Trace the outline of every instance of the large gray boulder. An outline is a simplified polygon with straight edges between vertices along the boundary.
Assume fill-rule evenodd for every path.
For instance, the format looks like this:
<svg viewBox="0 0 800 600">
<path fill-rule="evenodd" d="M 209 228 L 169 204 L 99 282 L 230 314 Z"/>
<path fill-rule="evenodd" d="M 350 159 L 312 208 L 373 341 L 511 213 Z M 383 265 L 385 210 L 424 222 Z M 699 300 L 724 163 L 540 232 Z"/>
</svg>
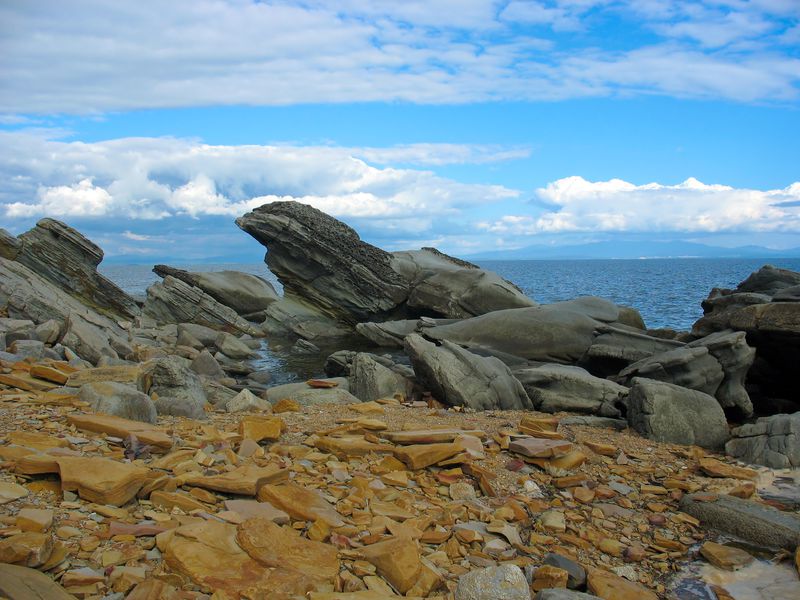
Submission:
<svg viewBox="0 0 800 600">
<path fill-rule="evenodd" d="M 620 319 L 629 320 L 630 310 L 603 299 L 592 297 L 584 297 L 569 301 L 532 307 L 502 310 L 448 324 L 425 329 L 425 337 L 436 340 L 446 340 L 468 348 L 511 355 L 534 361 L 568 364 L 574 364 L 582 358 L 592 344 L 596 328 L 606 323 L 621 323 Z"/>
<path fill-rule="evenodd" d="M 264 334 L 284 336 L 293 335 L 303 339 L 317 341 L 332 338 L 340 338 L 352 334 L 350 326 L 344 326 L 329 315 L 324 313 L 298 298 L 285 297 L 269 305 L 265 312 L 265 317 L 262 328 Z"/>
<path fill-rule="evenodd" d="M 99 312 L 132 319 L 139 314 L 140 310 L 134 299 L 97 271 L 97 267 L 103 258 L 103 250 L 76 230 L 57 220 L 46 218 L 39 221 L 35 227 L 17 237 L 18 245 L 14 260 L 32 270 L 84 304 Z"/>
<path fill-rule="evenodd" d="M 725 533 L 739 537 L 749 542 L 770 548 L 783 549 L 793 552 L 800 544 L 800 516 L 778 510 L 774 508 L 754 501 L 741 499 L 727 494 L 713 494 L 704 493 L 685 495 L 680 502 L 680 510 L 700 520 L 705 527 L 716 529 Z"/>
<path fill-rule="evenodd" d="M 150 423 L 155 423 L 157 414 L 155 405 L 150 397 L 131 385 L 111 381 L 87 383 L 80 387 L 79 399 L 90 404 L 91 410 L 128 419 Z"/>
<path fill-rule="evenodd" d="M 95 313 L 74 311 L 69 313 L 65 322 L 65 332 L 61 340 L 61 344 L 71 349 L 81 358 L 95 365 L 104 357 L 112 359 L 125 358 L 133 354 L 133 350 L 128 343 L 126 333 L 113 323 L 104 317 Z"/>
<path fill-rule="evenodd" d="M 389 321 L 379 323 L 375 322 L 358 323 L 355 327 L 356 332 L 364 337 L 377 346 L 386 347 L 402 348 L 404 338 L 408 335 L 417 331 L 418 321 L 417 319 Z"/>
<path fill-rule="evenodd" d="M 513 371 L 515 377 L 520 381 L 531 400 L 535 409 L 544 412 L 553 413 L 563 411 L 593 414 L 610 417 L 617 417 L 621 415 L 620 407 L 625 405 L 628 393 L 628 388 L 611 381 L 593 376 L 585 370 L 579 367 L 554 364 L 547 364 L 539 366 L 517 369 Z"/>
<path fill-rule="evenodd" d="M 162 282 L 153 283 L 147 290 L 147 297 L 143 307 L 143 314 L 161 324 L 174 323 L 193 323 L 211 328 L 232 332 L 246 333 L 259 336 L 261 330 L 241 317 L 232 309 L 222 304 L 201 290 L 171 276 L 166 276 Z"/>
<path fill-rule="evenodd" d="M 350 387 L 352 394 L 363 402 L 392 397 L 396 394 L 401 394 L 406 398 L 413 389 L 413 382 L 405 375 L 378 361 L 374 356 L 367 353 L 356 353 L 349 368 L 351 382 Z"/>
<path fill-rule="evenodd" d="M 161 277 L 172 276 L 183 281 L 191 286 L 199 288 L 222 304 L 231 308 L 246 319 L 254 321 L 262 321 L 264 317 L 264 312 L 269 305 L 280 297 L 272 285 L 260 277 L 245 272 L 227 270 L 212 272 L 191 272 L 163 265 L 155 265 L 153 271 Z"/>
<path fill-rule="evenodd" d="M 353 229 L 330 216 L 305 204 L 293 202 L 274 202 L 260 207 L 236 220 L 237 225 L 267 248 L 266 263 L 284 287 L 284 297 L 301 299 L 337 320 L 351 323 L 390 318 L 408 296 L 407 285 L 402 276 L 392 269 L 390 254 L 361 240 Z"/>
<path fill-rule="evenodd" d="M 519 288 L 493 272 L 484 270 L 473 264 L 447 255 L 433 248 L 423 248 L 419 250 L 393 253 L 393 268 L 409 282 L 410 291 L 406 304 L 409 312 L 452 318 L 467 318 L 498 310 L 535 306 L 535 302 L 526 296 Z"/>
<path fill-rule="evenodd" d="M 232 359 L 236 360 L 247 359 L 257 355 L 252 349 L 240 339 L 232 335 L 225 332 L 220 332 L 215 341 L 215 345 L 219 352 Z"/>
<path fill-rule="evenodd" d="M 760 418 L 754 423 L 746 424 L 732 430 L 732 437 L 725 446 L 726 453 L 744 462 L 763 465 L 776 469 L 795 468 L 800 467 L 800 412 L 792 414 L 780 414 Z"/>
<path fill-rule="evenodd" d="M 707 347 L 711 356 L 718 361 L 723 371 L 723 379 L 714 395 L 727 413 L 737 419 L 748 418 L 753 415 L 753 406 L 745 385 L 745 380 L 756 356 L 756 351 L 747 344 L 745 332 L 720 331 L 690 343 L 688 347 Z"/>
<path fill-rule="evenodd" d="M 532 403 L 522 385 L 512 374 L 508 367 L 497 358 L 478 356 L 445 339 L 440 346 L 427 341 L 418 334 L 412 334 L 405 339 L 405 349 L 410 358 L 418 379 L 423 386 L 431 391 L 435 398 L 448 405 L 469 407 L 477 410 L 492 409 L 532 409 Z"/>
<path fill-rule="evenodd" d="M 683 347 L 683 342 L 652 336 L 641 330 L 620 323 L 612 324 L 602 323 L 595 329 L 593 338 L 589 347 L 577 364 L 598 377 L 606 377 L 614 375 L 634 363 L 656 355 Z"/>
<path fill-rule="evenodd" d="M 206 419 L 204 408 L 208 399 L 202 381 L 198 375 L 190 370 L 187 360 L 174 356 L 152 360 L 148 367 L 151 380 L 150 394 L 156 397 L 155 403 L 158 414 L 163 415 L 183 416 L 194 419 Z"/>
<path fill-rule="evenodd" d="M 640 378 L 634 378 L 628 397 L 628 421 L 633 428 L 646 437 L 661 442 L 689 445 L 696 445 L 711 449 L 720 449 L 730 437 L 725 414 L 716 399 L 706 394 L 664 382 Z"/>
</svg>

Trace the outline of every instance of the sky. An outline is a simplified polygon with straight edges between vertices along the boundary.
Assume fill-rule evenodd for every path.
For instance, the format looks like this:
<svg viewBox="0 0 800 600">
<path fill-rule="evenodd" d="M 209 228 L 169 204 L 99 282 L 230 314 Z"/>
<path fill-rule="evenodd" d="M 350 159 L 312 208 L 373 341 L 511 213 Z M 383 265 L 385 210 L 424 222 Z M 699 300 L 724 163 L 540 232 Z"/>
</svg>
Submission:
<svg viewBox="0 0 800 600">
<path fill-rule="evenodd" d="M 778 249 L 800 247 L 800 0 L 281 0 L 99 1 L 0 0 L 0 227 L 19 235 L 45 216 L 60 219 L 89 235 L 114 261 L 260 261 L 264 249 L 235 227 L 234 218 L 272 200 L 294 200 L 312 205 L 352 225 L 364 239 L 391 251 L 431 245 L 460 256 L 539 245 L 579 244 L 596 241 L 683 240 L 727 247 L 754 244 Z"/>
</svg>

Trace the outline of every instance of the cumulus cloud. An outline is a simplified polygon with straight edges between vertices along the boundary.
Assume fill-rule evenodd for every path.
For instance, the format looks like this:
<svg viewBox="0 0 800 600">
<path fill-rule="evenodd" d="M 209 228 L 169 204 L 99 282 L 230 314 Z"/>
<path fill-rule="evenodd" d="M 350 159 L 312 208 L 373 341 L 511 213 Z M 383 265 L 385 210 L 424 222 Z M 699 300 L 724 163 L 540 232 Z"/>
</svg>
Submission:
<svg viewBox="0 0 800 600">
<path fill-rule="evenodd" d="M 800 227 L 800 183 L 795 183 L 783 189 L 771 190 L 739 189 L 724 185 L 706 184 L 692 178 L 676 185 L 653 184 L 637 185 L 619 179 L 591 182 L 577 175 L 555 181 L 536 191 L 538 198 L 551 208 L 537 215 L 524 214 L 508 215 L 494 221 L 484 221 L 478 225 L 482 230 L 501 235 L 528 235 L 575 232 L 649 232 L 706 233 L 735 232 L 796 232 Z"/>
<path fill-rule="evenodd" d="M 351 148 L 244 145 L 240 146 L 214 146 L 191 140 L 168 138 L 131 138 L 92 143 L 55 141 L 41 136 L 0 132 L 0 177 L 11 183 L 0 191 L 0 213 L 9 218 L 41 216 L 114 218 L 156 220 L 177 216 L 200 217 L 219 216 L 234 217 L 265 203 L 282 200 L 298 200 L 341 218 L 377 220 L 389 228 L 418 230 L 430 226 L 434 219 L 457 215 L 468 207 L 519 197 L 520 192 L 500 185 L 467 184 L 439 176 L 428 170 L 377 167 L 357 157 L 359 150 Z M 495 155 L 485 149 L 443 145 L 439 159 L 435 144 L 417 148 L 401 147 L 395 154 L 431 164 L 475 160 L 484 161 Z M 383 160 L 393 157 L 393 149 L 369 149 L 359 152 L 364 156 L 384 154 Z M 492 148 L 499 157 L 517 157 L 519 151 Z M 140 239 L 129 233 L 128 240 Z"/>
<path fill-rule="evenodd" d="M 555 99 L 627 93 L 653 93 L 750 101 L 797 98 L 800 75 L 796 54 L 779 41 L 793 39 L 790 20 L 792 0 L 769 2 L 646 0 L 515 0 L 509 3 L 490 0 L 323 1 L 175 0 L 166 3 L 149 0 L 133 3 L 87 0 L 68 2 L 46 1 L 0 3 L 3 34 L 0 38 L 0 113 L 85 113 L 146 108 L 221 105 L 279 105 L 313 102 L 409 101 L 419 103 L 458 103 L 482 101 Z M 610 27 L 632 29 L 630 40 L 657 39 L 620 48 L 597 45 Z M 585 39 L 559 33 L 563 29 L 581 29 L 592 34 Z M 654 53 L 661 56 L 660 62 L 641 59 Z"/>
</svg>

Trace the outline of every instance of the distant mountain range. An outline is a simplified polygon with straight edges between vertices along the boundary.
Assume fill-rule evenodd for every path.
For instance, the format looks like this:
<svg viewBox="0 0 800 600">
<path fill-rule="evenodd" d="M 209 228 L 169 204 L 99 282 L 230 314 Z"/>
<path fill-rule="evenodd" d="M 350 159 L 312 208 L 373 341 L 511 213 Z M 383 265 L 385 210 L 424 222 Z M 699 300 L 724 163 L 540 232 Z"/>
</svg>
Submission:
<svg viewBox="0 0 800 600">
<path fill-rule="evenodd" d="M 514 250 L 504 250 L 485 252 L 463 257 L 472 260 L 539 260 L 616 259 L 665 258 L 800 258 L 800 247 L 781 250 L 776 250 L 758 246 L 745 246 L 730 248 L 680 241 L 659 242 L 635 241 L 607 241 L 584 244 L 556 246 L 542 245 L 534 245 Z"/>
</svg>

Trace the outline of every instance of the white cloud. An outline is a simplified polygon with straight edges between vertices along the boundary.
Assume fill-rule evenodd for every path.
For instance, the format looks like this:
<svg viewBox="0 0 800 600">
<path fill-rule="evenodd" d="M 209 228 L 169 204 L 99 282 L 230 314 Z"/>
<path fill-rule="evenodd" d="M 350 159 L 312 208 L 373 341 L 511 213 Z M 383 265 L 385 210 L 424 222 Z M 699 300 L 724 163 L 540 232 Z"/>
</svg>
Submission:
<svg viewBox="0 0 800 600">
<path fill-rule="evenodd" d="M 425 145 L 385 149 L 371 148 L 361 152 L 353 148 L 273 146 L 213 146 L 190 140 L 167 138 L 127 138 L 94 143 L 53 141 L 39 136 L 0 132 L 0 178 L 12 184 L 0 191 L 0 213 L 11 219 L 44 215 L 63 217 L 94 217 L 157 220 L 172 216 L 237 216 L 260 205 L 277 200 L 298 200 L 341 218 L 379 220 L 391 227 L 415 230 L 431 226 L 435 219 L 458 215 L 466 208 L 520 196 L 518 191 L 497 185 L 464 184 L 424 170 L 375 167 L 354 156 L 374 154 L 388 160 L 395 151 L 398 156 L 432 164 L 471 160 L 486 161 L 519 156 L 521 151 L 479 147 L 475 150 L 455 145 Z M 140 241 L 145 238 L 128 233 L 128 239 Z"/>
<path fill-rule="evenodd" d="M 502 235 L 529 235 L 572 232 L 645 232 L 710 233 L 743 231 L 758 232 L 796 232 L 800 226 L 800 183 L 795 183 L 784 189 L 776 190 L 739 189 L 723 185 L 707 185 L 692 177 L 677 185 L 650 184 L 637 185 L 618 179 L 592 182 L 576 175 L 555 181 L 536 191 L 538 196 L 550 209 L 538 215 L 508 215 L 492 222 L 481 222 L 480 229 Z"/>
<path fill-rule="evenodd" d="M 0 113 L 86 113 L 145 108 L 221 105 L 281 105 L 294 103 L 396 101 L 423 103 L 460 103 L 481 101 L 554 99 L 626 93 L 650 93 L 746 100 L 797 98 L 800 68 L 793 53 L 776 42 L 792 37 L 782 20 L 793 0 L 680 2 L 661 0 L 629 0 L 625 3 L 596 0 L 515 1 L 508 3 L 488 0 L 322 1 L 183 0 L 126 2 L 46 1 L 0 3 L 0 84 Z M 595 40 L 626 27 L 648 28 L 676 44 L 668 47 L 661 41 L 619 49 L 599 46 Z M 586 40 L 560 36 L 552 30 L 579 28 L 592 34 Z M 727 46 L 743 40 L 756 45 L 747 51 Z"/>
<path fill-rule="evenodd" d="M 441 166 L 455 164 L 486 164 L 504 161 L 528 158 L 531 154 L 531 149 L 526 147 L 514 147 L 510 148 L 493 145 L 476 145 L 433 143 L 419 143 L 382 148 L 351 148 L 353 155 L 375 164 L 405 164 L 427 166 Z"/>
</svg>

